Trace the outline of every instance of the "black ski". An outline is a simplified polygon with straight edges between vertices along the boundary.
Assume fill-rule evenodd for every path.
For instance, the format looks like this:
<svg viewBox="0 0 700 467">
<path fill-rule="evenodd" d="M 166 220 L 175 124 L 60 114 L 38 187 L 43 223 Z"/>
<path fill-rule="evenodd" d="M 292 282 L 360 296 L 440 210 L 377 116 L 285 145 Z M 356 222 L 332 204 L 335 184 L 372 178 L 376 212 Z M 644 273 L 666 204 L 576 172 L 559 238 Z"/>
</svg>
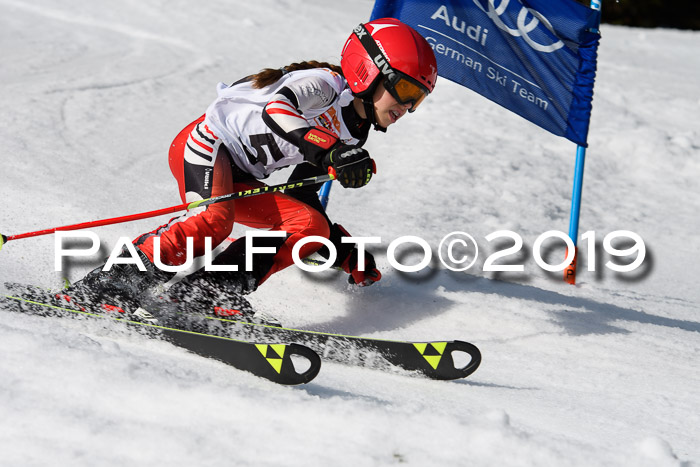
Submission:
<svg viewBox="0 0 700 467">
<path fill-rule="evenodd" d="M 115 307 L 98 310 L 89 310 L 82 306 L 73 308 L 56 304 L 55 295 L 36 287 L 6 283 L 10 293 L 4 294 L 4 302 L 14 306 L 12 311 L 28 312 L 44 316 L 65 316 L 109 319 L 125 323 L 146 331 L 148 335 L 161 338 L 204 357 L 213 358 L 237 368 L 281 384 L 292 385 L 308 383 L 316 377 L 320 370 L 321 360 L 318 354 L 306 346 L 294 343 L 284 344 L 277 340 L 252 342 L 244 341 L 225 336 L 219 336 L 206 333 L 180 329 L 146 322 L 136 321 L 124 316 L 124 311 Z M 301 372 L 296 371 L 292 356 L 304 358 L 309 368 Z"/>
<path fill-rule="evenodd" d="M 171 330 L 178 333 L 201 335 L 212 338 L 216 336 L 236 342 L 251 341 L 296 343 L 321 355 L 323 359 L 344 364 L 383 369 L 398 367 L 410 372 L 416 372 L 433 379 L 442 380 L 451 380 L 464 378 L 472 374 L 481 364 L 481 353 L 475 345 L 461 340 L 437 341 L 398 341 L 320 332 L 248 322 L 202 313 L 197 309 L 180 315 L 180 322 L 194 321 L 204 332 L 190 333 L 177 328 L 181 326 L 170 326 Z M 6 283 L 6 286 L 15 292 L 15 300 L 22 296 L 32 295 L 33 291 L 39 290 L 46 296 L 44 291 L 35 287 Z M 161 303 L 167 315 L 170 305 Z M 174 342 L 195 351 L 191 346 Z M 248 302 L 243 298 L 239 297 L 241 304 Z M 93 313 L 105 313 L 104 309 Z M 76 315 L 76 310 L 67 310 Z M 46 301 L 54 298 L 47 296 Z M 173 309 L 169 313 L 176 313 Z"/>
<path fill-rule="evenodd" d="M 458 340 L 422 342 L 387 340 L 295 329 L 245 322 L 214 317 L 208 317 L 207 319 L 220 322 L 233 335 L 245 338 L 262 338 L 287 342 L 296 342 L 307 346 L 320 354 L 322 359 L 345 364 L 381 368 L 388 364 L 412 372 L 417 372 L 432 379 L 449 380 L 464 378 L 476 371 L 481 361 L 481 354 L 478 348 L 470 343 Z"/>
</svg>

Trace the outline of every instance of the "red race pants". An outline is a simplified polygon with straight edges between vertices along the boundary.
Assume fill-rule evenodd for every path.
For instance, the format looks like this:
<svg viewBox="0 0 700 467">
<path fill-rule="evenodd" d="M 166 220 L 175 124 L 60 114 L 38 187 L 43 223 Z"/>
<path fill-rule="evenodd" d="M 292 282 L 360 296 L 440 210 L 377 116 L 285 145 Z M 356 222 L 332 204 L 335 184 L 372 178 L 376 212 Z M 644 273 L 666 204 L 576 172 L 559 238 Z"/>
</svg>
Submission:
<svg viewBox="0 0 700 467">
<path fill-rule="evenodd" d="M 259 283 L 263 282 L 272 274 L 293 264 L 291 252 L 295 243 L 306 236 L 318 236 L 329 237 L 329 225 L 322 213 L 304 203 L 282 193 L 274 192 L 246 198 L 213 204 L 192 210 L 181 216 L 175 218 L 151 232 L 142 235 L 133 242 L 153 261 L 153 239 L 160 236 L 160 255 L 162 263 L 175 266 L 183 264 L 187 258 L 186 237 L 193 237 L 194 257 L 204 255 L 204 237 L 212 237 L 212 249 L 230 236 L 234 222 L 253 228 L 288 232 L 286 238 L 280 238 L 280 244 L 269 268 L 260 274 Z M 253 179 L 237 180 L 241 175 L 240 169 L 236 169 L 230 155 L 218 137 L 208 129 L 202 116 L 182 130 L 172 143 L 169 153 L 170 168 L 179 185 L 180 196 L 183 202 L 190 202 L 262 186 L 262 182 Z M 303 258 L 315 252 L 321 245 L 317 243 L 308 243 L 301 248 L 299 257 Z"/>
</svg>

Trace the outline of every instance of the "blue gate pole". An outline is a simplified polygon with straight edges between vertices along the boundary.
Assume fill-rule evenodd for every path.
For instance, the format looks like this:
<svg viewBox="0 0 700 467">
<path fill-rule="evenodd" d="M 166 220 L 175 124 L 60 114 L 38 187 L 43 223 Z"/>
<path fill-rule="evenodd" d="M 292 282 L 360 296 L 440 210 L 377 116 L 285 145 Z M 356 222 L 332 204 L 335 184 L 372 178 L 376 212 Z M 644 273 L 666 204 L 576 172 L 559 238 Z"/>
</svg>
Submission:
<svg viewBox="0 0 700 467">
<path fill-rule="evenodd" d="M 577 244 L 580 210 L 582 194 L 584 168 L 585 164 L 586 148 L 579 146 L 577 148 L 576 159 L 572 197 L 572 204 L 570 216 L 569 231 L 569 235 L 576 247 Z"/>
<path fill-rule="evenodd" d="M 319 198 L 324 210 L 328 208 L 327 207 L 329 200 L 329 196 L 332 185 L 332 181 L 328 181 L 323 184 L 320 190 L 319 194 Z"/>
<path fill-rule="evenodd" d="M 573 243 L 574 247 L 574 257 L 572 262 L 564 271 L 564 280 L 571 284 L 575 284 L 577 262 L 578 258 L 577 242 L 578 236 L 580 212 L 583 184 L 583 180 L 586 152 L 586 148 L 579 145 L 577 148 L 573 188 L 571 209 L 569 227 L 569 236 Z M 601 0 L 591 0 L 590 7 L 596 10 L 600 10 L 602 5 Z"/>
<path fill-rule="evenodd" d="M 577 148 L 573 187 L 571 208 L 569 226 L 569 236 L 573 243 L 574 247 L 574 256 L 572 262 L 564 269 L 564 280 L 570 284 L 575 284 L 578 255 L 577 243 L 579 226 L 580 209 L 582 196 L 583 179 L 586 151 L 586 147 L 578 146 Z"/>
</svg>

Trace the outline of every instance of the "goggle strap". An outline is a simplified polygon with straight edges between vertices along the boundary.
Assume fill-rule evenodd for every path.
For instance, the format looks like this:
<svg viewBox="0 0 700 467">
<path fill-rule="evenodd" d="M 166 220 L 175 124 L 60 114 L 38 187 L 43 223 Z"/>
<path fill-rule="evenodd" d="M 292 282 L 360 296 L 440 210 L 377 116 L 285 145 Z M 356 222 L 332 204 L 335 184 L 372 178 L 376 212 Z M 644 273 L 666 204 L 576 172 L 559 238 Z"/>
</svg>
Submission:
<svg viewBox="0 0 700 467">
<path fill-rule="evenodd" d="M 365 26 L 361 22 L 353 31 L 355 35 L 356 35 L 374 63 L 382 74 L 390 83 L 394 83 L 397 78 L 397 73 L 390 65 L 386 57 L 378 46 Z"/>
</svg>

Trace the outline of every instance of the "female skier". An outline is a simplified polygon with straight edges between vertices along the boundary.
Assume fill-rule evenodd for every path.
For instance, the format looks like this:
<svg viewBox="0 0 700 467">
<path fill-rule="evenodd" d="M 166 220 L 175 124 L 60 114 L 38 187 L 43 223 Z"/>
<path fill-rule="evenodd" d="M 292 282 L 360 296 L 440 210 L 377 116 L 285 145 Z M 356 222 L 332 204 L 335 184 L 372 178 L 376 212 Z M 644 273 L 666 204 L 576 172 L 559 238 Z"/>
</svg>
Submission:
<svg viewBox="0 0 700 467">
<path fill-rule="evenodd" d="M 383 132 L 408 112 L 413 112 L 434 88 L 437 76 L 436 59 L 427 41 L 410 27 L 394 19 L 379 19 L 357 26 L 344 45 L 340 67 L 313 61 L 292 64 L 280 69 L 267 69 L 229 85 L 219 84 L 217 97 L 203 116 L 184 128 L 172 143 L 169 153 L 170 168 L 178 183 L 181 200 L 189 202 L 264 186 L 262 180 L 278 169 L 295 165 L 289 180 L 297 180 L 326 173 L 332 168 L 343 188 L 359 188 L 369 183 L 375 170 L 374 161 L 363 147 L 371 127 Z M 210 236 L 212 248 L 228 239 L 235 222 L 253 228 L 287 232 L 283 237 L 258 238 L 255 247 L 267 247 L 271 253 L 255 254 L 252 271 L 245 268 L 246 244 L 244 236 L 233 242 L 215 258 L 213 265 L 238 265 L 238 272 L 207 271 L 203 268 L 170 287 L 170 294 L 183 296 L 198 290 L 216 301 L 220 295 L 250 293 L 275 273 L 293 264 L 292 249 L 301 238 L 314 235 L 329 238 L 336 248 L 337 258 L 334 263 L 350 275 L 349 281 L 360 286 L 370 285 L 381 278 L 372 255 L 364 253 L 364 269 L 352 243 L 341 243 L 342 237 L 350 235 L 346 230 L 330 221 L 318 199 L 316 186 L 218 203 L 194 209 L 139 237 L 133 242 L 147 272 L 139 271 L 135 264 L 116 264 L 109 271 L 95 270 L 73 286 L 73 290 L 89 293 L 92 298 L 103 296 L 129 298 L 139 297 L 148 289 L 171 278 L 154 266 L 154 239 L 160 238 L 160 260 L 164 265 L 183 265 L 187 257 L 187 237 L 193 238 L 193 256 L 202 256 L 205 251 L 205 238 Z M 320 243 L 308 243 L 299 250 L 303 259 L 320 248 Z"/>
</svg>

